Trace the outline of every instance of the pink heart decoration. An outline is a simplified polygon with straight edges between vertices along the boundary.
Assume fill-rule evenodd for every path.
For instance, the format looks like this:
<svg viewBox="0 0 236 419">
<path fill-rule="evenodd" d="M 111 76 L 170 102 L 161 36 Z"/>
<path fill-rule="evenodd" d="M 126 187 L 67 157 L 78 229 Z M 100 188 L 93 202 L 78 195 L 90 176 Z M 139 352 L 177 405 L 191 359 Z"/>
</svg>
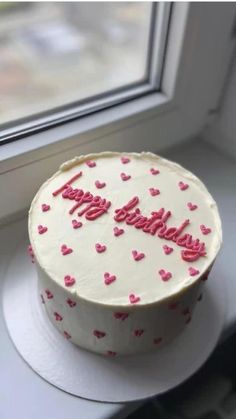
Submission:
<svg viewBox="0 0 236 419">
<path fill-rule="evenodd" d="M 160 269 L 162 270 L 159 270 L 159 275 L 160 273 L 161 278 L 163 281 L 167 281 L 172 278 L 172 276 L 171 272 L 165 271 L 164 269 Z"/>
<path fill-rule="evenodd" d="M 169 245 L 163 245 L 163 249 L 165 254 L 168 255 L 173 252 L 173 248 L 168 246 Z"/>
<path fill-rule="evenodd" d="M 45 234 L 43 233 L 47 232 L 48 228 L 46 226 L 38 225 L 38 233 L 41 234 Z"/>
<path fill-rule="evenodd" d="M 95 248 L 98 253 L 102 253 L 102 252 L 106 251 L 107 246 L 106 248 L 106 246 L 99 243 L 96 243 L 95 246 Z"/>
<path fill-rule="evenodd" d="M 66 339 L 70 339 L 71 337 L 71 336 L 68 332 L 64 331 L 63 333 Z"/>
<path fill-rule="evenodd" d="M 134 329 L 133 335 L 136 337 L 141 337 L 143 335 L 144 331 L 143 329 L 136 329 L 135 331 Z"/>
<path fill-rule="evenodd" d="M 105 187 L 106 185 L 106 183 L 105 182 L 101 182 L 98 180 L 95 181 L 95 186 L 99 189 L 101 189 Z"/>
<path fill-rule="evenodd" d="M 129 315 L 128 313 L 120 312 L 115 312 L 114 315 L 115 318 L 122 321 L 126 320 L 129 316 Z"/>
<path fill-rule="evenodd" d="M 70 275 L 66 275 L 64 278 L 64 282 L 66 287 L 69 287 L 74 285 L 76 281 L 75 278 L 71 277 Z"/>
<path fill-rule="evenodd" d="M 96 166 L 96 162 L 94 161 L 89 160 L 84 163 L 86 163 L 88 167 L 92 168 Z"/>
<path fill-rule="evenodd" d="M 125 181 L 129 180 L 131 177 L 131 175 L 128 175 L 124 173 L 120 173 L 122 174 L 120 175 L 122 180 Z"/>
<path fill-rule="evenodd" d="M 66 300 L 67 303 L 71 308 L 76 306 L 76 302 L 72 300 L 69 298 Z"/>
<path fill-rule="evenodd" d="M 160 173 L 160 171 L 158 169 L 152 168 L 151 167 L 150 171 L 152 175 L 156 175 Z"/>
<path fill-rule="evenodd" d="M 34 263 L 34 254 L 33 249 L 31 245 L 28 245 L 27 251 L 28 249 L 28 254 L 29 254 L 31 258 L 33 263 Z"/>
<path fill-rule="evenodd" d="M 104 275 L 104 283 L 107 285 L 109 285 L 116 280 L 116 276 L 115 275 L 111 275 L 107 272 L 105 272 Z"/>
<path fill-rule="evenodd" d="M 192 211 L 193 211 L 197 209 L 199 207 L 197 205 L 190 202 L 188 202 L 187 205 L 191 212 Z"/>
<path fill-rule="evenodd" d="M 156 196 L 160 194 L 160 190 L 156 188 L 149 188 L 150 195 L 152 196 Z"/>
<path fill-rule="evenodd" d="M 179 188 L 181 188 L 179 189 L 183 191 L 187 189 L 188 189 L 189 185 L 188 184 L 181 181 L 178 183 Z"/>
<path fill-rule="evenodd" d="M 103 338 L 104 336 L 105 338 L 106 333 L 98 330 L 94 330 L 93 333 L 93 335 L 99 339 Z"/>
<path fill-rule="evenodd" d="M 194 276 L 198 274 L 199 274 L 199 270 L 196 269 L 192 267 L 190 267 L 188 268 L 190 276 Z"/>
<path fill-rule="evenodd" d="M 145 254 L 140 252 L 139 254 L 137 250 L 133 250 L 132 253 L 133 257 L 135 261 L 139 261 L 142 260 L 145 256 Z"/>
<path fill-rule="evenodd" d="M 61 247 L 61 251 L 62 255 L 67 255 L 73 252 L 72 248 L 67 247 L 64 243 Z"/>
<path fill-rule="evenodd" d="M 163 339 L 160 337 L 156 338 L 154 338 L 153 343 L 157 345 L 159 345 L 161 343 Z"/>
<path fill-rule="evenodd" d="M 129 158 L 126 156 L 122 156 L 121 158 L 121 162 L 124 164 L 126 164 L 130 162 L 130 158 Z"/>
<path fill-rule="evenodd" d="M 62 321 L 63 317 L 59 314 L 60 313 L 54 312 L 55 320 L 58 321 Z"/>
<path fill-rule="evenodd" d="M 117 353 L 115 351 L 111 351 L 109 350 L 105 353 L 109 356 L 113 356 L 112 357 L 116 356 Z"/>
<path fill-rule="evenodd" d="M 138 303 L 140 301 L 140 297 L 139 297 L 134 294 L 130 294 L 129 297 L 130 303 L 133 304 Z"/>
<path fill-rule="evenodd" d="M 81 224 L 83 223 L 74 219 L 72 221 L 72 225 L 74 229 L 76 229 L 82 227 L 83 224 Z"/>
<path fill-rule="evenodd" d="M 123 234 L 124 232 L 124 230 L 122 229 L 117 228 L 119 227 L 115 227 L 113 228 L 114 234 L 116 237 L 117 237 Z"/>
<path fill-rule="evenodd" d="M 49 211 L 51 207 L 49 206 L 51 205 L 43 204 L 41 206 L 43 212 L 45 212 Z"/>
<path fill-rule="evenodd" d="M 207 228 L 205 225 L 200 225 L 200 229 L 203 234 L 206 235 L 210 233 L 211 233 L 212 229 L 211 231 L 211 228 Z"/>
<path fill-rule="evenodd" d="M 49 289 L 47 289 L 46 288 L 45 293 L 47 297 L 47 299 L 52 299 L 53 297 L 53 295 Z"/>
</svg>

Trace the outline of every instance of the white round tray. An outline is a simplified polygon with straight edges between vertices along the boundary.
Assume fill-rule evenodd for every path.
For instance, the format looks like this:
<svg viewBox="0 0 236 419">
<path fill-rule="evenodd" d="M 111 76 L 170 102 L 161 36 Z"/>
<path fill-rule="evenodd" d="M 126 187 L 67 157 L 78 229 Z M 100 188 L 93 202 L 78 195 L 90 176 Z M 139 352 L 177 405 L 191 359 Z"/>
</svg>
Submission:
<svg viewBox="0 0 236 419">
<path fill-rule="evenodd" d="M 221 280 L 216 276 L 206 283 L 203 299 L 197 306 L 192 321 L 186 328 L 184 332 L 171 343 L 161 348 L 155 353 L 137 356 L 119 357 L 111 359 L 82 350 L 66 340 L 53 326 L 48 319 L 37 294 L 37 279 L 35 267 L 30 261 L 26 251 L 27 243 L 22 243 L 18 248 L 10 264 L 6 277 L 3 295 L 3 306 L 6 324 L 11 338 L 18 351 L 31 368 L 43 378 L 55 386 L 71 394 L 92 400 L 107 402 L 125 402 L 143 399 L 163 393 L 178 385 L 192 375 L 207 359 L 216 345 L 223 327 L 225 300 L 224 287 Z"/>
</svg>

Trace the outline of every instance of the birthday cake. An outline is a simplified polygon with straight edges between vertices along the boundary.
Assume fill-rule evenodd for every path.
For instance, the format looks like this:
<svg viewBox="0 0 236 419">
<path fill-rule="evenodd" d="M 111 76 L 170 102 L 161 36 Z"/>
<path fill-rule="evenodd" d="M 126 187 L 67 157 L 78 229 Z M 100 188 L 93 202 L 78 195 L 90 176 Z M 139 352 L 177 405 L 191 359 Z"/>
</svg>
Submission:
<svg viewBox="0 0 236 419">
<path fill-rule="evenodd" d="M 83 348 L 109 356 L 139 353 L 154 350 L 173 339 L 186 327 L 190 327 L 195 305 L 202 299 L 203 287 L 220 247 L 222 239 L 221 223 L 216 203 L 202 182 L 194 175 L 179 165 L 151 153 L 126 153 L 104 152 L 75 158 L 61 165 L 59 171 L 42 185 L 32 202 L 29 215 L 30 254 L 37 267 L 39 295 L 50 320 L 66 339 Z"/>
</svg>

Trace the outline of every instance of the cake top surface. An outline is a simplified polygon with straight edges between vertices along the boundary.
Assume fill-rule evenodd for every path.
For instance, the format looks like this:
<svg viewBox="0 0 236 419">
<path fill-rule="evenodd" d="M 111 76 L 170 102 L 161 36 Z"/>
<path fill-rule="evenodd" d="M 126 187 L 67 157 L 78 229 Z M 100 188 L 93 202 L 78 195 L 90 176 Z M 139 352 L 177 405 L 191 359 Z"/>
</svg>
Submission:
<svg viewBox="0 0 236 419">
<path fill-rule="evenodd" d="M 78 157 L 62 165 L 57 173 L 42 185 L 32 202 L 29 214 L 29 232 L 31 244 L 37 260 L 41 267 L 54 281 L 84 299 L 102 304 L 121 306 L 149 304 L 176 295 L 201 277 L 213 262 L 220 247 L 222 239 L 221 222 L 215 202 L 201 181 L 191 173 L 178 165 L 151 153 L 121 153 L 106 152 Z"/>
</svg>

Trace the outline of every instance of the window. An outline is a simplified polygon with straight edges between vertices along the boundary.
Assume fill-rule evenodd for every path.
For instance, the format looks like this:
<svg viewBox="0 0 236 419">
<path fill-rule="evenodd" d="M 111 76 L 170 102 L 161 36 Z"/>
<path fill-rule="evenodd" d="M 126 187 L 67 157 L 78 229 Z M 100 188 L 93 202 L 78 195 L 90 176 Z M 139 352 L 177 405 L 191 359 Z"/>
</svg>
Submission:
<svg viewBox="0 0 236 419">
<path fill-rule="evenodd" d="M 56 123 L 72 119 L 84 114 L 119 103 L 160 88 L 160 82 L 170 7 L 169 4 L 145 2 L 100 2 L 96 3 L 82 2 L 43 2 L 13 3 L 0 3 L 0 111 L 2 130 L 1 138 L 6 140 L 13 132 L 17 134 L 23 127 L 32 131 Z M 155 43 L 155 54 L 152 49 Z"/>
</svg>

